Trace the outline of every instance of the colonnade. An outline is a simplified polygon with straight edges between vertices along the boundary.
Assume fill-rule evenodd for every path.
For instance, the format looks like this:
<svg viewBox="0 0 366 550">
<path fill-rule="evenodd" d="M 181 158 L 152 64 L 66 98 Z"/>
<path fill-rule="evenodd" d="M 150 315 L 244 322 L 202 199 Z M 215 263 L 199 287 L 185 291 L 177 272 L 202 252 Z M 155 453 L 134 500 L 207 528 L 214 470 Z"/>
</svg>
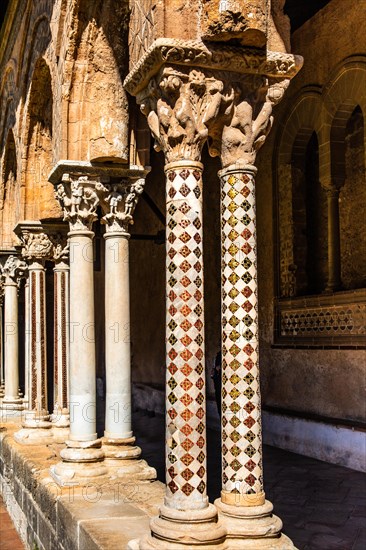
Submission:
<svg viewBox="0 0 366 550">
<path fill-rule="evenodd" d="M 266 500 L 263 485 L 260 386 L 259 381 L 256 223 L 255 196 L 255 158 L 272 125 L 272 106 L 279 101 L 302 61 L 289 54 L 238 53 L 235 49 L 221 48 L 217 60 L 208 56 L 204 46 L 178 44 L 157 46 L 126 79 L 125 86 L 141 106 L 157 146 L 165 154 L 166 202 L 166 495 L 158 517 L 151 519 L 150 534 L 129 543 L 129 549 L 201 547 L 232 548 L 294 548 L 290 540 L 281 533 L 282 521 L 272 514 L 272 504 Z M 58 164 L 50 177 L 69 226 L 68 243 L 56 260 L 56 238 L 46 233 L 43 226 L 35 232 L 25 223 L 17 228 L 23 242 L 23 256 L 27 261 L 30 300 L 29 319 L 30 323 L 28 409 L 22 429 L 15 437 L 23 443 L 46 441 L 57 430 L 57 411 L 62 411 L 61 427 L 69 429 L 60 462 L 52 468 L 52 475 L 59 484 L 78 483 L 113 472 L 141 479 L 153 479 L 156 472 L 140 459 L 131 428 L 131 375 L 129 339 L 116 338 L 114 329 L 129 325 L 128 227 L 143 188 L 146 172 L 133 167 L 121 178 L 86 163 L 68 162 Z M 206 407 L 205 384 L 203 209 L 202 148 L 207 141 L 211 155 L 221 158 L 222 290 L 222 494 L 215 504 L 208 503 L 207 488 Z M 104 438 L 98 438 L 95 419 L 96 373 L 93 253 L 93 224 L 101 210 L 105 231 L 106 416 Z M 55 259 L 55 331 L 59 345 L 55 345 L 55 410 L 51 418 L 47 410 L 45 357 L 44 258 Z M 5 347 L 5 365 L 15 371 L 15 339 Z M 16 379 L 5 374 L 5 395 L 15 400 Z M 5 304 L 15 301 L 12 279 L 5 284 Z M 67 330 L 58 324 L 58 318 L 69 319 Z M 115 413 L 115 403 L 123 410 L 123 417 Z M 43 252 L 33 245 L 36 239 Z M 64 260 L 69 252 L 69 267 Z"/>
</svg>

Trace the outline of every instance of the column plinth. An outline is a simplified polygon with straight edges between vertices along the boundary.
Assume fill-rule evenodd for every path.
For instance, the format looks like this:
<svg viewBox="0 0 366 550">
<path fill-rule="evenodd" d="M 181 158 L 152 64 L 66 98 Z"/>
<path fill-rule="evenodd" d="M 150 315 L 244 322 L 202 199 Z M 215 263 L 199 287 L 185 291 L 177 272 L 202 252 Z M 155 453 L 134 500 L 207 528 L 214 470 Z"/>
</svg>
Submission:
<svg viewBox="0 0 366 550">
<path fill-rule="evenodd" d="M 259 370 L 257 271 L 256 211 L 255 200 L 255 175 L 257 170 L 254 166 L 237 164 L 224 169 L 219 173 L 221 181 L 222 257 L 222 474 L 222 487 L 221 498 L 215 501 L 221 520 L 227 531 L 227 541 L 229 549 L 280 548 L 285 550 L 294 548 L 292 542 L 281 533 L 282 521 L 272 514 L 273 506 L 266 500 L 263 487 L 261 405 Z"/>
</svg>

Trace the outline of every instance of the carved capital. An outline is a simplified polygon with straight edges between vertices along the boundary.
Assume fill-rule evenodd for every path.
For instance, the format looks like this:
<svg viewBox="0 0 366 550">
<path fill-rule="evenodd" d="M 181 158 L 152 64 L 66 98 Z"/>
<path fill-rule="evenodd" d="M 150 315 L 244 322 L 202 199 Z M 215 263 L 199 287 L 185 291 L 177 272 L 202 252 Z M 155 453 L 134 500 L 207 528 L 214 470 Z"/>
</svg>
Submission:
<svg viewBox="0 0 366 550">
<path fill-rule="evenodd" d="M 166 66 L 157 76 L 151 80 L 146 90 L 138 96 L 142 111 L 146 116 L 151 131 L 155 139 L 155 149 L 164 151 L 167 163 L 183 160 L 200 161 L 202 147 L 208 136 L 210 126 L 222 108 L 224 83 L 209 72 L 198 69 L 181 68 Z"/>
<path fill-rule="evenodd" d="M 5 263 L 1 269 L 2 277 L 5 285 L 10 283 L 14 283 L 18 284 L 22 278 L 26 277 L 28 268 L 26 263 L 16 256 L 12 255 L 7 258 Z"/>
<path fill-rule="evenodd" d="M 43 261 L 52 259 L 53 253 L 53 244 L 48 234 L 44 232 L 39 232 L 33 233 L 25 229 L 20 235 L 20 239 L 22 243 L 22 255 L 24 259 L 31 260 L 38 260 Z"/>
<path fill-rule="evenodd" d="M 68 221 L 70 225 L 70 231 L 84 230 L 82 231 L 91 230 L 93 222 L 97 219 L 96 211 L 99 204 L 99 194 L 104 191 L 104 187 L 100 180 L 90 180 L 88 176 L 83 176 L 73 177 L 68 174 L 64 174 L 62 178 L 62 182 L 57 185 L 55 193 L 56 197 L 59 201 L 63 209 L 64 215 L 64 221 Z"/>
<path fill-rule="evenodd" d="M 102 206 L 104 214 L 102 221 L 106 226 L 106 232 L 121 232 L 128 233 L 128 226 L 133 223 L 133 214 L 140 196 L 144 189 L 145 181 L 144 177 L 132 182 L 128 180 L 124 180 L 119 183 L 105 185 L 102 200 Z"/>
<path fill-rule="evenodd" d="M 53 260 L 56 262 L 67 261 L 69 257 L 69 243 L 66 235 L 60 233 L 56 233 L 58 234 L 51 235 L 51 238 L 53 246 Z"/>
</svg>

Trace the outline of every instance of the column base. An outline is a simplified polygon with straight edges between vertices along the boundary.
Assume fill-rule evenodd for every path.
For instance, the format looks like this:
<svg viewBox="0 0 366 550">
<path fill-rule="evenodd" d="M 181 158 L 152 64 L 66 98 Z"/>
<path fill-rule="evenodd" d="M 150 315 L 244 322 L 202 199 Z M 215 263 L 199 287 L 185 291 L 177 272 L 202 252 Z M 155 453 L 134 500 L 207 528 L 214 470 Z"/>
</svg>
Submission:
<svg viewBox="0 0 366 550">
<path fill-rule="evenodd" d="M 104 453 L 101 447 L 101 439 L 83 442 L 67 440 L 66 442 L 67 448 L 63 449 L 60 453 L 62 461 L 50 468 L 51 475 L 56 482 L 61 486 L 68 486 L 85 485 L 90 484 L 93 479 L 107 474 L 108 470 L 104 464 Z"/>
<path fill-rule="evenodd" d="M 55 444 L 56 443 L 64 443 L 69 439 L 70 435 L 70 428 L 68 427 L 61 427 L 53 425 L 52 426 L 52 432 Z"/>
<path fill-rule="evenodd" d="M 139 540 L 133 540 L 128 543 L 127 550 L 165 550 L 169 547 L 169 550 L 186 550 L 194 548 L 225 550 L 227 547 L 225 543 L 226 530 L 218 521 L 217 512 L 213 505 L 209 504 L 206 508 L 199 510 L 192 510 L 182 511 L 169 508 L 165 505 L 161 506 L 159 516 L 152 519 L 150 523 L 151 534 L 146 536 Z"/>
<path fill-rule="evenodd" d="M 40 411 L 34 410 L 25 412 L 25 417 L 22 423 L 22 429 L 14 434 L 14 439 L 19 443 L 26 445 L 36 445 L 43 444 L 45 445 L 55 443 L 51 429 L 52 426 L 49 419 L 50 418 L 48 412 L 44 410 Z"/>
<path fill-rule="evenodd" d="M 103 450 L 105 457 L 105 464 L 108 468 L 110 473 L 114 476 L 121 477 L 132 477 L 138 480 L 155 480 L 157 476 L 156 470 L 148 465 L 146 461 L 139 458 L 141 455 L 141 448 L 134 445 L 135 441 L 135 437 L 120 439 L 108 437 L 102 438 L 103 446 Z"/>
<path fill-rule="evenodd" d="M 272 514 L 273 506 L 267 499 L 264 504 L 251 506 L 238 506 L 223 503 L 221 499 L 217 499 L 214 503 L 218 511 L 220 521 L 227 532 L 226 539 L 227 549 L 234 550 L 276 550 L 296 550 L 291 540 L 280 532 L 283 526 L 282 521 L 276 516 Z"/>
<path fill-rule="evenodd" d="M 20 398 L 6 397 L 5 394 L 2 400 L 1 407 L 4 410 L 15 411 L 19 411 L 24 410 L 24 404 L 22 399 Z"/>
</svg>

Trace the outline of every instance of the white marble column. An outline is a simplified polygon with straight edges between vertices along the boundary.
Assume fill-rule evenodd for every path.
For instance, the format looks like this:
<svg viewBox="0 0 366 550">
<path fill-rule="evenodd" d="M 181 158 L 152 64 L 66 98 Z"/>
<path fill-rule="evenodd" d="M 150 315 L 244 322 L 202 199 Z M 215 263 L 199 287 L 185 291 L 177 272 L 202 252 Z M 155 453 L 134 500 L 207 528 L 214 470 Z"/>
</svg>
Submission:
<svg viewBox="0 0 366 550">
<path fill-rule="evenodd" d="M 102 220 L 106 225 L 105 242 L 105 328 L 106 402 L 105 425 L 103 444 L 107 467 L 112 468 L 114 474 L 120 476 L 132 476 L 139 479 L 155 479 L 156 471 L 148 466 L 146 462 L 140 459 L 141 449 L 135 445 L 132 429 L 131 384 L 130 308 L 129 269 L 129 238 L 128 225 L 133 222 L 132 216 L 139 197 L 143 190 L 145 179 L 140 179 L 132 183 L 128 180 L 121 184 L 109 185 L 106 189 L 104 201 L 105 214 Z"/>
<path fill-rule="evenodd" d="M 61 182 L 57 187 L 57 195 L 64 212 L 64 220 L 70 223 L 69 241 L 70 259 L 70 357 L 69 390 L 70 428 L 69 438 L 66 442 L 67 447 L 61 451 L 62 462 L 51 468 L 51 472 L 56 481 L 61 484 L 81 484 L 86 479 L 106 473 L 106 469 L 103 464 L 104 454 L 101 448 L 101 440 L 97 437 L 96 422 L 96 369 L 94 299 L 94 263 L 92 223 L 96 220 L 96 209 L 99 202 L 97 190 L 100 183 L 85 176 L 76 177 L 65 174 Z"/>
<path fill-rule="evenodd" d="M 3 268 L 4 284 L 4 308 L 5 312 L 4 319 L 4 357 L 5 393 L 2 403 L 2 408 L 12 412 L 24 409 L 23 400 L 19 398 L 19 336 L 18 313 L 18 283 L 20 278 L 24 276 L 27 268 L 26 264 L 17 257 L 12 255 L 7 260 Z"/>
<path fill-rule="evenodd" d="M 69 274 L 68 253 L 65 257 L 58 258 L 55 263 L 54 272 L 54 408 L 51 420 L 54 428 L 53 435 L 58 442 L 63 442 L 68 438 L 70 421 L 69 412 L 69 348 L 70 344 L 69 329 Z"/>
</svg>

